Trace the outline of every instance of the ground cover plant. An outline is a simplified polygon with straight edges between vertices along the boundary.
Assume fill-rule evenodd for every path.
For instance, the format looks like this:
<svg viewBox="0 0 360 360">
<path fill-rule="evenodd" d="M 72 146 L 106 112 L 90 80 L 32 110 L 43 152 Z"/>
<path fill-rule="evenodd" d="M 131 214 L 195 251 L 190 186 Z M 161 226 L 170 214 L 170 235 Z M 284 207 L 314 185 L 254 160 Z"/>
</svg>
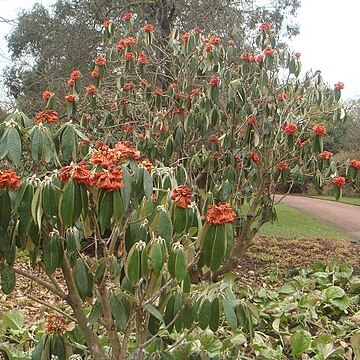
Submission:
<svg viewBox="0 0 360 360">
<path fill-rule="evenodd" d="M 90 357 L 100 360 L 116 359 L 236 357 L 242 345 L 250 343 L 255 356 L 280 356 L 284 351 L 297 358 L 304 352 L 321 355 L 322 345 L 311 345 L 315 334 L 303 318 L 309 305 L 306 299 L 298 322 L 291 321 L 291 326 L 273 340 L 254 332 L 254 326 L 262 323 L 259 310 L 252 301 L 251 294 L 242 293 L 228 273 L 237 267 L 261 226 L 275 217 L 273 191 L 278 183 L 302 182 L 309 176 L 319 188 L 326 182 L 331 182 L 338 198 L 345 183 L 359 180 L 359 167 L 356 159 L 337 166 L 323 147 L 327 121 L 341 121 L 345 114 L 339 102 L 343 85 L 340 81 L 332 89 L 324 84 L 319 73 L 300 78 L 300 56 L 279 42 L 269 23 L 262 23 L 252 45 L 238 51 L 231 38 L 227 42 L 213 35 L 205 35 L 197 28 L 181 35 L 175 29 L 167 39 L 156 39 L 152 23 L 137 23 L 133 14 L 127 12 L 118 24 L 109 20 L 103 22 L 103 41 L 91 69 L 92 84 L 81 84 L 82 74 L 75 68 L 67 82 L 69 93 L 60 100 L 50 89 L 43 93 L 44 108 L 32 116 L 16 111 L 0 127 L 0 157 L 3 162 L 0 172 L 1 235 L 0 260 L 1 291 L 7 295 L 15 289 L 17 276 L 27 277 L 58 297 L 68 307 L 52 306 L 60 314 L 49 317 L 44 325 L 45 331 L 32 352 L 32 359 L 68 358 L 72 356 Z M 321 313 L 331 307 L 340 318 L 349 309 L 355 314 L 352 302 L 357 296 L 350 287 L 351 269 L 342 267 L 335 276 L 334 270 L 322 270 L 327 281 L 319 283 L 306 273 L 300 273 L 299 283 L 289 285 L 296 296 L 302 295 L 303 283 L 311 283 L 319 297 Z M 22 251 L 28 251 L 31 265 L 47 277 L 20 269 L 15 259 Z M 16 321 L 5 320 L 7 330 L 22 333 L 21 320 L 15 312 Z M 338 352 L 338 346 L 331 337 L 324 346 L 329 344 Z M 68 329 L 66 318 L 74 323 L 74 330 Z M 276 320 L 275 331 L 280 331 L 281 320 Z M 290 348 L 285 345 L 285 336 L 290 336 Z M 245 213 L 240 210 L 245 203 L 249 204 Z M 281 294 L 274 301 L 286 301 Z"/>
</svg>

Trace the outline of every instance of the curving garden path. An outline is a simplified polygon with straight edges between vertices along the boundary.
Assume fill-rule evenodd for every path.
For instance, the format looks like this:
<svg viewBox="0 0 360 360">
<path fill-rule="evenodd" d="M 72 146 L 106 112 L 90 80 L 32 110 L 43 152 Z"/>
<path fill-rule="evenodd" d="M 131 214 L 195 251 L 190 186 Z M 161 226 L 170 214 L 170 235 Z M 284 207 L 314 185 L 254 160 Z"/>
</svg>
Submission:
<svg viewBox="0 0 360 360">
<path fill-rule="evenodd" d="M 341 229 L 358 241 L 360 241 L 360 206 L 342 203 L 334 201 L 322 200 L 308 197 L 293 195 L 289 195 L 281 200 L 281 202 L 315 217 L 333 226 Z M 281 198 L 278 194 L 275 198 L 278 202 Z"/>
</svg>

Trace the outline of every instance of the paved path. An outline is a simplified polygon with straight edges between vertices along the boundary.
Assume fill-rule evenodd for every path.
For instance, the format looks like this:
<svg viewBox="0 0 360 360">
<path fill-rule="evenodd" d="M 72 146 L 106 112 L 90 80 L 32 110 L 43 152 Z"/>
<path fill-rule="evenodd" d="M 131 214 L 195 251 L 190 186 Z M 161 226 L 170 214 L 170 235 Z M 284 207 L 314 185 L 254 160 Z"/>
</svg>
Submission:
<svg viewBox="0 0 360 360">
<path fill-rule="evenodd" d="M 283 198 L 281 202 L 322 220 L 325 222 L 343 230 L 360 242 L 360 206 L 359 206 L 332 201 L 316 199 L 315 198 L 292 195 L 289 195 Z M 276 200 L 280 200 L 280 196 L 276 195 Z"/>
</svg>

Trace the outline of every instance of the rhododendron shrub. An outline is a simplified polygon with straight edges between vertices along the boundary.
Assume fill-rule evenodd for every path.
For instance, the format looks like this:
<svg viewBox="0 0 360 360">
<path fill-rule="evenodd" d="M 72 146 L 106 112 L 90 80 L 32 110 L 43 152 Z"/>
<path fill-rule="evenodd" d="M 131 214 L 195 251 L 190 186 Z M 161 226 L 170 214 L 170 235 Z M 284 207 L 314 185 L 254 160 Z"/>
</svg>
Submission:
<svg viewBox="0 0 360 360">
<path fill-rule="evenodd" d="M 215 281 L 224 273 L 235 268 L 261 226 L 275 217 L 273 192 L 277 183 L 303 182 L 310 175 L 319 188 L 326 182 L 332 183 L 338 197 L 345 183 L 358 180 L 360 167 L 356 158 L 338 167 L 332 160 L 332 154 L 322 147 L 328 121 L 341 121 L 344 116 L 338 101 L 343 84 L 331 89 L 324 85 L 319 73 L 299 78 L 301 66 L 299 55 L 278 44 L 269 23 L 262 24 L 254 42 L 254 48 L 236 49 L 234 42 L 203 34 L 199 28 L 180 35 L 176 29 L 169 35 L 167 47 L 158 44 L 151 24 L 137 24 L 132 14 L 124 14 L 120 24 L 104 20 L 104 43 L 89 70 L 93 83 L 82 83 L 82 74 L 76 68 L 63 83 L 69 88 L 65 99 L 58 99 L 50 88 L 43 96 L 46 105 L 32 118 L 16 111 L 0 127 L 0 173 L 1 229 L 0 266 L 1 286 L 3 293 L 10 293 L 16 285 L 16 274 L 28 276 L 67 303 L 77 331 L 82 334 L 84 347 L 74 346 L 97 359 L 120 359 L 158 356 L 168 359 L 181 344 L 173 334 L 178 332 L 183 340 L 195 329 L 209 329 L 215 333 L 220 325 L 236 329 L 240 320 L 236 315 L 240 311 L 229 284 L 225 280 L 205 288 L 193 284 L 203 279 Z M 71 339 L 62 322 L 55 326 L 48 322 L 45 328 L 51 334 L 38 343 L 35 354 L 50 352 L 61 359 L 72 350 Z M 14 260 L 19 249 L 29 251 L 32 267 L 43 269 L 48 278 L 47 282 L 18 268 Z M 226 350 L 237 357 L 236 346 L 229 342 Z M 62 276 L 64 282 L 60 287 L 55 276 Z M 189 353 L 198 350 L 189 342 Z"/>
</svg>

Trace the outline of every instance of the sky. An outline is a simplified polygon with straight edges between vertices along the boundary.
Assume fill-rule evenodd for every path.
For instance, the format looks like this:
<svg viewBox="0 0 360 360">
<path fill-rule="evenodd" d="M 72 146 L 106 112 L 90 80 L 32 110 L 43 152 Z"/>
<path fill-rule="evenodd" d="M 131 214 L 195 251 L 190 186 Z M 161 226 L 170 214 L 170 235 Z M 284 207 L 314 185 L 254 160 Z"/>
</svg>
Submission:
<svg viewBox="0 0 360 360">
<path fill-rule="evenodd" d="M 300 34 L 290 42 L 290 46 L 295 51 L 301 52 L 303 70 L 320 70 L 325 81 L 332 87 L 338 81 L 344 82 L 343 99 L 347 100 L 360 98 L 360 73 L 357 69 L 360 57 L 360 47 L 358 43 L 358 28 L 360 8 L 360 0 L 302 0 L 302 5 L 298 12 L 296 21 L 300 26 Z M 21 9 L 29 9 L 36 2 L 48 5 L 56 1 L 54 0 L 0 0 L 1 17 L 13 20 Z M 0 22 L 0 69 L 4 67 L 8 58 L 6 44 L 3 38 L 11 30 L 11 26 Z M 0 97 L 4 93 L 0 84 Z"/>
</svg>

